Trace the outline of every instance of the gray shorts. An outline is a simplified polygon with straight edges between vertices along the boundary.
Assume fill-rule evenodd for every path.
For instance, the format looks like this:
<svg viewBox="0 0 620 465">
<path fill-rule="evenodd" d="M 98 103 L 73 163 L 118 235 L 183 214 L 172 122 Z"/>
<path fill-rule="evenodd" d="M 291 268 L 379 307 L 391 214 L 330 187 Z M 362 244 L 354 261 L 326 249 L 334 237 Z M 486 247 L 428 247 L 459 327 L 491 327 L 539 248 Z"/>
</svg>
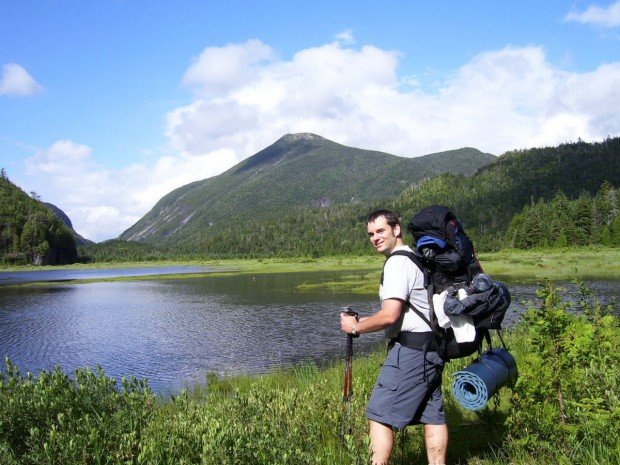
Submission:
<svg viewBox="0 0 620 465">
<path fill-rule="evenodd" d="M 400 429 L 404 429 L 407 425 L 422 424 L 429 424 L 436 425 L 445 424 L 445 420 L 441 390 L 441 378 L 444 362 L 436 352 L 427 352 L 425 364 L 423 351 L 402 346 L 397 343 L 389 351 L 379 375 L 366 410 L 366 415 L 368 419 Z"/>
</svg>

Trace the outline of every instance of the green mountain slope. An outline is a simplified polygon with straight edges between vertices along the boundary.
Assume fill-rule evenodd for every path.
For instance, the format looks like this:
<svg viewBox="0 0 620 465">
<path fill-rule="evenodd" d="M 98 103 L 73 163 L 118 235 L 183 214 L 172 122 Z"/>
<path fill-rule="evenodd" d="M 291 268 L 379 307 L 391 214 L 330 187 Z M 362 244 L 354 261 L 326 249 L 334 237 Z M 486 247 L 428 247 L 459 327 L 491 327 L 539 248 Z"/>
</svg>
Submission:
<svg viewBox="0 0 620 465">
<path fill-rule="evenodd" d="M 65 226 L 69 229 L 75 240 L 77 246 L 81 246 L 94 243 L 93 242 L 83 237 L 74 230 L 71 220 L 65 212 L 55 205 L 48 203 L 43 202 L 43 205 L 53 212 L 52 213 L 62 221 Z"/>
<path fill-rule="evenodd" d="M 399 196 L 389 201 L 350 205 L 337 205 L 326 208 L 300 208 L 274 221 L 259 219 L 252 221 L 240 221 L 201 241 L 198 248 L 188 245 L 181 247 L 180 253 L 196 253 L 222 257 L 311 256 L 372 253 L 365 232 L 365 221 L 367 214 L 378 208 L 388 208 L 400 212 L 406 225 L 413 214 L 426 205 L 440 203 L 449 206 L 463 222 L 466 230 L 474 239 L 478 250 L 490 250 L 511 245 L 515 239 L 505 240 L 506 233 L 513 217 L 521 212 L 526 205 L 553 198 L 558 191 L 563 191 L 567 198 L 576 199 L 584 192 L 594 195 L 605 181 L 616 187 L 620 184 L 620 137 L 595 144 L 578 143 L 545 148 L 539 148 L 507 153 L 472 176 L 453 175 L 447 174 L 423 181 L 413 188 L 407 188 Z M 539 220 L 552 222 L 553 217 Z M 564 225 L 568 234 L 570 225 Z M 411 237 L 407 235 L 404 240 L 410 241 Z"/>
<path fill-rule="evenodd" d="M 77 260 L 77 253 L 75 241 L 70 232 L 59 218 L 54 215 L 42 202 L 32 198 L 8 179 L 3 169 L 0 178 L 0 262 L 18 264 L 54 265 L 72 263 Z"/>
<path fill-rule="evenodd" d="M 404 158 L 385 153 L 349 147 L 330 141 L 314 134 L 303 133 L 286 135 L 273 144 L 218 176 L 186 185 L 164 196 L 148 214 L 121 235 L 121 239 L 137 241 L 196 244 L 234 222 L 251 221 L 256 217 L 267 220 L 273 220 L 298 208 L 329 207 L 335 205 L 364 205 L 393 198 L 405 188 L 423 180 L 447 172 L 469 175 L 497 158 L 471 148 L 467 148 L 415 158 Z"/>
<path fill-rule="evenodd" d="M 495 248 L 502 246 L 503 236 L 513 216 L 522 210 L 524 206 L 540 199 L 549 200 L 560 190 L 569 198 L 574 199 L 584 192 L 594 195 L 605 181 L 614 186 L 620 185 L 620 138 L 611 138 L 599 143 L 589 143 L 581 142 L 554 147 L 538 148 L 509 152 L 499 157 L 497 161 L 483 168 L 473 177 L 443 175 L 405 190 L 394 203 L 395 208 L 408 215 L 431 203 L 443 203 L 453 209 L 464 223 L 468 232 L 475 236 L 482 247 Z"/>
</svg>

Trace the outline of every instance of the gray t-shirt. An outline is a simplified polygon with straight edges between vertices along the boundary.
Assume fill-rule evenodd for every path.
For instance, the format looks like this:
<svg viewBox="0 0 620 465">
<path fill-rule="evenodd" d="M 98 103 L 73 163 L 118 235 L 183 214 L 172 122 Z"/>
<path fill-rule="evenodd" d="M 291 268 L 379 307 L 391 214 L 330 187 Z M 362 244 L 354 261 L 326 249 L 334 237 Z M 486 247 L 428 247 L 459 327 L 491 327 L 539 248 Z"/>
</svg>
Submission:
<svg viewBox="0 0 620 465">
<path fill-rule="evenodd" d="M 429 318 L 429 308 L 427 291 L 424 287 L 424 274 L 408 257 L 397 255 L 388 259 L 384 268 L 384 280 L 379 292 L 381 301 L 392 298 L 409 302 L 426 317 Z M 414 312 L 406 305 L 398 321 L 385 330 L 386 337 L 393 338 L 401 331 L 414 332 L 424 332 L 431 331 L 430 327 Z M 395 247 L 394 251 L 400 250 L 413 251 L 408 246 Z"/>
</svg>

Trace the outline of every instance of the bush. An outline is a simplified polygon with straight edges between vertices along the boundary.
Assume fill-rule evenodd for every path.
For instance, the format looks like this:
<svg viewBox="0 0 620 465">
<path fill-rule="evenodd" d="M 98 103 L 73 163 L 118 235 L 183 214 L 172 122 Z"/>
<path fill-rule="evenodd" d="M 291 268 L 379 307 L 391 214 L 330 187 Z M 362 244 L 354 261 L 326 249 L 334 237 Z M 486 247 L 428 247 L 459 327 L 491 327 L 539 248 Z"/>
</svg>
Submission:
<svg viewBox="0 0 620 465">
<path fill-rule="evenodd" d="M 120 391 L 115 380 L 105 377 L 100 367 L 94 372 L 87 369 L 76 370 L 75 379 L 71 379 L 58 368 L 50 371 L 44 371 L 36 378 L 29 373 L 23 377 L 18 368 L 7 359 L 6 372 L 0 374 L 0 463 L 65 464 L 99 464 L 132 462 L 137 455 L 142 429 L 151 416 L 154 396 L 144 381 L 122 379 Z"/>
<path fill-rule="evenodd" d="M 559 289 L 548 283 L 539 293 L 543 303 L 537 308 L 532 308 L 525 314 L 523 323 L 529 335 L 531 347 L 519 364 L 520 374 L 512 399 L 508 425 L 514 440 L 513 446 L 520 447 L 533 451 L 545 450 L 551 453 L 560 449 L 568 456 L 578 453 L 578 449 L 586 444 L 596 444 L 600 447 L 614 449 L 619 442 L 620 402 L 618 396 L 620 385 L 620 376 L 617 369 L 620 361 L 617 319 L 610 315 L 611 305 L 604 307 L 594 299 L 589 290 L 581 286 L 581 299 L 576 304 L 560 301 Z"/>
</svg>

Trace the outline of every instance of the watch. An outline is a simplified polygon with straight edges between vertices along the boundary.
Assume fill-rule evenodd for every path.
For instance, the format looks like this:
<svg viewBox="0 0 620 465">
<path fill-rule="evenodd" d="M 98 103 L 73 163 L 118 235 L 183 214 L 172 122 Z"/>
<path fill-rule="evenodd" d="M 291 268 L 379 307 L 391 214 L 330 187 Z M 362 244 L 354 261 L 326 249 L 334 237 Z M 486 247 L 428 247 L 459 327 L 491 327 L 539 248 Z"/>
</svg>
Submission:
<svg viewBox="0 0 620 465">
<path fill-rule="evenodd" d="M 357 328 L 356 330 L 357 324 L 356 322 L 355 326 L 354 324 L 351 330 L 351 333 L 353 336 L 358 335 Z"/>
</svg>

